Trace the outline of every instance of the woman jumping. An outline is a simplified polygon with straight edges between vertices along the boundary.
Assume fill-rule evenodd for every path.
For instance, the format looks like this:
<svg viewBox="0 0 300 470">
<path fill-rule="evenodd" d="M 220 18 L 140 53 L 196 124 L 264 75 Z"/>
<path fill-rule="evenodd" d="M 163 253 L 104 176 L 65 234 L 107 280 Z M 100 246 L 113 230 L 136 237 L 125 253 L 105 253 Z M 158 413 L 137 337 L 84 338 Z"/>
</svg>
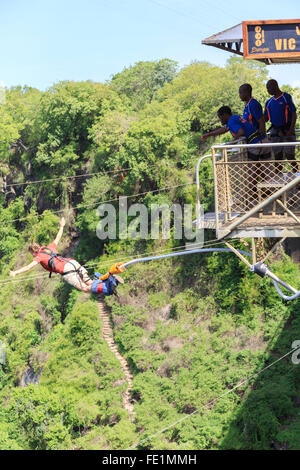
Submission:
<svg viewBox="0 0 300 470">
<path fill-rule="evenodd" d="M 10 271 L 10 276 L 15 276 L 29 271 L 39 264 L 46 270 L 50 272 L 49 278 L 52 272 L 61 274 L 63 280 L 80 291 L 87 292 L 91 292 L 95 294 L 101 293 L 107 295 L 116 294 L 116 288 L 118 284 L 124 282 L 122 278 L 116 274 L 125 270 L 121 263 L 114 264 L 106 274 L 95 273 L 95 280 L 90 279 L 87 270 L 78 262 L 72 258 L 65 258 L 57 253 L 57 247 L 62 237 L 65 224 L 65 220 L 63 216 L 60 221 L 60 228 L 54 241 L 50 244 L 46 246 L 41 246 L 36 243 L 31 243 L 29 247 L 29 251 L 35 259 L 31 263 L 15 271 Z"/>
</svg>

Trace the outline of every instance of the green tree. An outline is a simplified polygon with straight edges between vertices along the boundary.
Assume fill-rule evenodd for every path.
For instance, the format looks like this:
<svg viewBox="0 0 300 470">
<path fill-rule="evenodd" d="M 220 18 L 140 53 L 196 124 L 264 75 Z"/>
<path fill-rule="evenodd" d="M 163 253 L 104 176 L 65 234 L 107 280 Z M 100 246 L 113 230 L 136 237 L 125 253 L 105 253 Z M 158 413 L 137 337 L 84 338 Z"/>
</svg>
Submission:
<svg viewBox="0 0 300 470">
<path fill-rule="evenodd" d="M 125 68 L 122 72 L 115 74 L 112 78 L 110 83 L 112 88 L 116 90 L 120 95 L 124 95 L 129 99 L 133 109 L 138 110 L 142 109 L 145 105 L 153 100 L 157 91 L 164 86 L 164 84 L 172 81 L 176 75 L 178 65 L 177 62 L 169 59 L 163 59 L 158 61 L 138 62 L 134 65 L 128 68 Z"/>
</svg>

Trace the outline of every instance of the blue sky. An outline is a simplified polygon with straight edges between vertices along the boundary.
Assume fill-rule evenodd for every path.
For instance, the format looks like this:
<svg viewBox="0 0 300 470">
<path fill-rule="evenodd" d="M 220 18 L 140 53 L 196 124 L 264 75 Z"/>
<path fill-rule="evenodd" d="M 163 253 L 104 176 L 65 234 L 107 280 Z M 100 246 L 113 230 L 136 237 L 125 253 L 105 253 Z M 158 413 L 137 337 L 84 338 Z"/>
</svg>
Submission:
<svg viewBox="0 0 300 470">
<path fill-rule="evenodd" d="M 90 80 L 104 82 L 114 74 L 138 61 L 157 60 L 165 57 L 178 61 L 180 66 L 187 65 L 196 60 L 205 60 L 218 65 L 224 65 L 229 55 L 224 51 L 201 45 L 201 40 L 215 33 L 237 24 L 244 20 L 299 18 L 299 0 L 263 0 L 242 1 L 232 0 L 52 0 L 0 0 L 0 45 L 1 57 L 0 80 L 7 87 L 15 85 L 28 85 L 44 90 L 60 80 Z M 269 66 L 271 76 L 282 83 L 300 86 L 300 64 L 286 65 Z"/>
</svg>

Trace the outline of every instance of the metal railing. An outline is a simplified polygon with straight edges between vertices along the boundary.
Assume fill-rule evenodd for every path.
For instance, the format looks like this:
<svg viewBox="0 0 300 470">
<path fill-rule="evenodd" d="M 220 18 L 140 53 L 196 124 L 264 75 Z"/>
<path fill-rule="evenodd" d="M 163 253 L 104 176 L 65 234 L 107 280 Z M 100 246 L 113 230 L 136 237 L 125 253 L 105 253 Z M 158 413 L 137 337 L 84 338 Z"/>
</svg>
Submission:
<svg viewBox="0 0 300 470">
<path fill-rule="evenodd" d="M 242 217 L 249 212 L 258 219 L 277 219 L 282 221 L 292 213 L 295 215 L 300 214 L 300 184 L 293 184 L 300 176 L 300 142 L 269 143 L 259 144 L 247 144 L 243 142 L 213 145 L 212 150 L 212 156 L 214 175 L 216 228 L 231 224 L 234 219 Z M 248 149 L 253 152 L 253 149 L 266 152 L 279 146 L 284 152 L 285 148 L 296 147 L 296 160 L 280 160 L 271 159 L 270 154 L 268 159 L 263 159 L 263 155 L 259 155 L 260 161 L 252 161 L 247 158 Z M 277 192 L 279 196 L 274 200 L 270 197 Z M 270 202 L 265 204 L 266 200 Z"/>
<path fill-rule="evenodd" d="M 195 222 L 197 223 L 197 227 L 200 228 L 201 224 L 201 210 L 200 189 L 200 178 L 199 176 L 200 166 L 203 161 L 209 158 L 212 159 L 213 156 L 212 153 L 203 156 L 198 159 L 196 166 L 196 179 L 197 197 L 196 216 L 197 218 Z M 232 148 L 229 152 L 229 157 L 233 157 L 238 151 L 240 155 L 242 153 L 237 149 Z M 242 142 L 242 138 L 238 140 L 230 142 L 230 144 Z M 219 154 L 215 154 L 215 157 L 221 157 L 223 153 L 217 153 Z"/>
</svg>

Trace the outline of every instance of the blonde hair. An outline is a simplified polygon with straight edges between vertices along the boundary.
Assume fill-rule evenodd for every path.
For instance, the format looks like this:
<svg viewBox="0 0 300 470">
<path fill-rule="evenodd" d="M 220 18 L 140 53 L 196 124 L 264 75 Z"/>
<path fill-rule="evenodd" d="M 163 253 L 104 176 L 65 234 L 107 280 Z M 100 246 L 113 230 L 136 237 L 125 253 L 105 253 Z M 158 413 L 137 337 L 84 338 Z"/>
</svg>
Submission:
<svg viewBox="0 0 300 470">
<path fill-rule="evenodd" d="M 37 243 L 32 243 L 30 244 L 28 249 L 31 254 L 36 253 L 39 251 L 40 247 L 41 246 Z"/>
</svg>

